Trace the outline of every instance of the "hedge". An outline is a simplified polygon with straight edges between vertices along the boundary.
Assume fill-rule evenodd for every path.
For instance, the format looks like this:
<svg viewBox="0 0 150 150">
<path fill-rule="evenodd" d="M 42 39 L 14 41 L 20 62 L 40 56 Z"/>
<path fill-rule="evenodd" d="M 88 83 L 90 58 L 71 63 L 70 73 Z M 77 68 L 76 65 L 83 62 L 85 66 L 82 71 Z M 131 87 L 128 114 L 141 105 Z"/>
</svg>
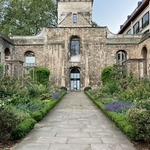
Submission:
<svg viewBox="0 0 150 150">
<path fill-rule="evenodd" d="M 13 140 L 18 140 L 24 137 L 34 126 L 36 122 L 41 120 L 55 105 L 59 102 L 66 93 L 67 92 L 62 92 L 64 93 L 61 93 L 59 97 L 57 99 L 51 100 L 46 100 L 42 101 L 45 103 L 45 106 L 40 110 L 33 112 L 31 115 L 32 118 L 27 118 L 16 126 L 14 129 L 12 129 L 10 137 Z"/>
<path fill-rule="evenodd" d="M 132 140 L 135 140 L 136 136 L 135 138 L 135 132 L 132 126 L 124 115 L 114 112 L 108 111 L 104 109 L 104 105 L 98 100 L 96 100 L 92 95 L 91 96 L 89 92 L 85 92 L 85 93 L 100 109 L 114 122 L 116 126 L 120 128 L 120 131 L 121 129 L 124 133 L 125 134 Z"/>
<path fill-rule="evenodd" d="M 25 136 L 34 126 L 36 122 L 33 118 L 26 118 L 25 120 L 20 123 L 13 129 L 12 130 L 10 134 L 11 134 L 10 137 L 10 139 L 14 140 L 18 140 Z"/>
</svg>

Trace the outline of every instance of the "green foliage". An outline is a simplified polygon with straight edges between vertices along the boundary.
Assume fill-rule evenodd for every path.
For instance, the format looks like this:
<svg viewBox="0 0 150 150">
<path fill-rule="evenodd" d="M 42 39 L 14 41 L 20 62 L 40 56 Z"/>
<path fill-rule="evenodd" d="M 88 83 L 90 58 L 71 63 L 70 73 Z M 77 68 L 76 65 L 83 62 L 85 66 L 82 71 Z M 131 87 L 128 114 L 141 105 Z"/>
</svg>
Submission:
<svg viewBox="0 0 150 150">
<path fill-rule="evenodd" d="M 18 140 L 25 136 L 34 126 L 36 122 L 33 118 L 26 118 L 26 119 L 17 125 L 16 127 L 12 129 L 10 138 L 13 140 Z"/>
<path fill-rule="evenodd" d="M 92 89 L 90 86 L 88 86 L 84 88 L 84 92 L 88 91 Z"/>
<path fill-rule="evenodd" d="M 3 66 L 0 62 L 0 80 L 3 76 Z"/>
<path fill-rule="evenodd" d="M 18 111 L 15 107 L 7 108 L 5 105 L 4 103 L 4 105 L 0 104 L 0 141 L 1 141 L 5 139 L 9 138 L 9 134 L 12 129 L 16 127 L 16 125 L 24 119 L 24 116 L 22 112 Z"/>
<path fill-rule="evenodd" d="M 52 0 L 41 0 L 43 1 L 37 0 L 1 0 L 0 3 L 0 27 L 2 32 L 8 35 L 11 28 L 12 34 L 17 35 L 33 35 L 37 34 L 41 31 L 43 27 L 52 27 L 56 26 L 57 18 L 57 8 L 56 3 Z"/>
<path fill-rule="evenodd" d="M 120 80 L 126 78 L 126 71 L 125 66 L 119 65 L 120 64 L 115 64 L 114 63 L 113 68 L 111 72 L 113 78 L 113 82 L 114 80 L 118 82 Z"/>
<path fill-rule="evenodd" d="M 0 140 L 5 138 L 8 139 L 10 134 L 12 139 L 19 139 L 25 136 L 33 127 L 36 121 L 40 121 L 58 102 L 61 98 L 65 95 L 66 91 L 61 89 L 61 88 L 56 86 L 51 88 L 49 88 L 41 84 L 33 82 L 30 78 L 27 77 L 22 80 L 19 80 L 15 78 L 6 77 L 0 80 L 1 85 L 0 88 Z M 44 94 L 46 94 L 51 95 L 51 100 L 43 101 L 38 100 L 38 96 Z M 52 99 L 52 92 L 53 93 L 58 93 L 59 97 L 56 99 Z"/>
<path fill-rule="evenodd" d="M 112 81 L 112 76 L 111 71 L 112 73 L 113 67 L 112 66 L 108 66 L 104 68 L 103 69 L 101 73 L 101 77 L 103 85 L 104 85 Z"/>
<path fill-rule="evenodd" d="M 135 132 L 135 140 L 144 140 L 148 142 L 150 142 L 150 110 L 142 109 L 140 107 L 140 109 L 136 107 L 131 107 L 133 108 L 129 109 L 127 115 L 129 120 L 132 125 Z"/>
<path fill-rule="evenodd" d="M 67 91 L 67 88 L 63 86 L 59 88 L 62 89 L 60 90 Z"/>
<path fill-rule="evenodd" d="M 16 127 L 11 130 L 11 138 L 12 140 L 16 140 L 20 139 L 26 135 L 34 126 L 36 122 L 36 121 L 40 121 L 53 107 L 57 104 L 66 93 L 67 92 L 62 92 L 64 93 L 61 93 L 58 99 L 52 101 L 48 100 L 44 100 L 41 102 L 39 103 L 42 103 L 43 107 L 38 110 L 36 109 L 32 109 L 35 108 L 39 108 L 34 106 L 30 106 L 31 110 L 32 110 L 31 115 L 32 118 L 27 118 L 16 126 Z M 37 111 L 32 111 L 35 110 Z M 27 107 L 26 109 L 28 109 Z"/>
<path fill-rule="evenodd" d="M 97 99 L 106 98 L 107 96 L 107 94 L 103 92 L 101 88 L 95 88 L 97 89 L 92 89 L 94 90 L 90 91 L 91 95 L 92 95 Z"/>
<path fill-rule="evenodd" d="M 96 22 L 92 21 L 92 27 L 99 27 L 99 26 Z"/>
<path fill-rule="evenodd" d="M 34 77 L 37 81 L 38 82 L 42 84 L 47 86 L 48 84 L 50 72 L 49 69 L 42 67 L 36 67 L 34 71 L 33 69 L 31 70 L 30 71 L 31 77 L 33 77 L 33 74 L 36 76 Z"/>
<path fill-rule="evenodd" d="M 33 112 L 31 116 L 33 116 L 31 117 L 37 121 L 37 122 L 41 120 L 43 117 L 41 112 L 39 111 L 41 110 L 36 110 L 38 111 Z"/>
<path fill-rule="evenodd" d="M 119 84 L 115 81 L 111 81 L 113 82 L 110 82 L 106 84 L 104 84 L 106 85 L 102 87 L 101 90 L 104 94 L 105 93 L 112 95 L 115 93 L 118 93 L 120 91 Z"/>
<path fill-rule="evenodd" d="M 149 81 L 146 79 L 134 80 L 133 78 L 132 82 L 128 83 L 127 84 L 126 88 L 124 89 L 122 89 L 122 90 L 118 96 L 119 100 L 120 99 L 131 101 L 138 100 L 146 99 L 150 97 L 150 91 L 149 93 L 150 85 L 150 81 Z"/>
<path fill-rule="evenodd" d="M 101 101 L 95 99 L 95 97 L 94 97 L 88 92 L 86 92 L 87 96 L 92 100 L 93 100 L 94 103 L 107 115 L 110 119 L 114 121 L 115 125 L 121 129 L 129 138 L 134 139 L 135 137 L 135 133 L 132 126 L 126 117 L 126 116 L 123 115 L 115 112 L 108 111 L 104 109 L 104 106 Z"/>
<path fill-rule="evenodd" d="M 42 100 L 48 99 L 51 100 L 52 98 L 52 94 L 50 93 L 44 93 L 40 95 L 39 99 Z"/>
</svg>

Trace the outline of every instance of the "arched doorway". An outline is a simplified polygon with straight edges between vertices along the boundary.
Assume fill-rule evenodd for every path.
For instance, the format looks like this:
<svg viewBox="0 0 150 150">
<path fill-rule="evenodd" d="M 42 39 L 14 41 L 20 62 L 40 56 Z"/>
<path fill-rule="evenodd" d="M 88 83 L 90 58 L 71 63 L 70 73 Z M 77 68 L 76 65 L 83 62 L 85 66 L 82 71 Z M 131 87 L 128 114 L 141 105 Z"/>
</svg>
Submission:
<svg viewBox="0 0 150 150">
<path fill-rule="evenodd" d="M 147 75 L 147 48 L 145 47 L 143 48 L 141 53 L 144 60 L 143 67 L 143 71 L 144 75 Z"/>
<path fill-rule="evenodd" d="M 71 69 L 70 74 L 70 90 L 73 91 L 80 90 L 80 72 L 78 68 L 76 67 L 75 67 Z"/>
</svg>

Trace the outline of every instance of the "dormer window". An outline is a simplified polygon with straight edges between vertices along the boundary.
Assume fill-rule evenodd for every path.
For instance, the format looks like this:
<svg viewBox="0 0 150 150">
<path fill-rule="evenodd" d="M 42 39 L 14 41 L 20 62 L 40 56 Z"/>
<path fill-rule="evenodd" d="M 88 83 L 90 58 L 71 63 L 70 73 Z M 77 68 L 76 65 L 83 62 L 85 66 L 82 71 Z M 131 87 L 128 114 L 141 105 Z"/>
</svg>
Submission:
<svg viewBox="0 0 150 150">
<path fill-rule="evenodd" d="M 73 23 L 76 23 L 77 21 L 77 14 L 73 14 Z"/>
</svg>

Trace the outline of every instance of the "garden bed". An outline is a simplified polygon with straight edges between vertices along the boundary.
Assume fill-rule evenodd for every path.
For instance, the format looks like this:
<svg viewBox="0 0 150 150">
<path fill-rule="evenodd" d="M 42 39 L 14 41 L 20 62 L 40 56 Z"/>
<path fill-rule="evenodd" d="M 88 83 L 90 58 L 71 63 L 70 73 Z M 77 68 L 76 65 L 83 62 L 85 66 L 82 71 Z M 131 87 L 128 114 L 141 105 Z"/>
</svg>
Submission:
<svg viewBox="0 0 150 150">
<path fill-rule="evenodd" d="M 106 115 L 107 116 L 113 121 L 118 128 L 121 128 L 119 129 L 123 131 L 122 132 L 128 136 L 130 141 L 133 143 L 134 147 L 136 147 L 137 150 L 149 150 L 150 148 L 148 148 L 148 144 L 147 142 L 143 140 L 135 141 L 135 136 L 134 138 L 135 134 L 133 128 L 129 121 L 124 116 L 119 114 L 120 113 L 113 112 L 106 110 L 105 109 L 103 103 L 99 100 L 95 99 L 89 92 L 85 91 L 86 95 L 102 110 Z"/>
</svg>

